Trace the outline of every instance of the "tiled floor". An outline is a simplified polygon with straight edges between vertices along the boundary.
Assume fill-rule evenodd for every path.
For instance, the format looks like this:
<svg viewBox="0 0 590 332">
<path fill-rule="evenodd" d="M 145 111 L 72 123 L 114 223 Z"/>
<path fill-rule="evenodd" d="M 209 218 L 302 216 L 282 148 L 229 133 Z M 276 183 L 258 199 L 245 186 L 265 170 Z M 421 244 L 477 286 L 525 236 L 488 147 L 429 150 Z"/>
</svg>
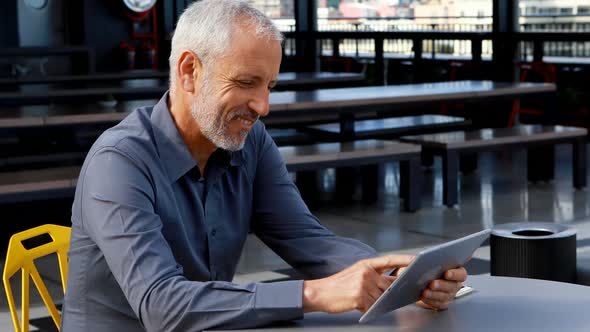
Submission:
<svg viewBox="0 0 590 332">
<path fill-rule="evenodd" d="M 440 164 L 436 162 L 433 169 L 425 171 L 425 180 L 423 184 L 422 209 L 415 213 L 401 212 L 397 194 L 399 181 L 396 164 L 386 165 L 384 175 L 383 198 L 377 203 L 370 206 L 359 204 L 340 205 L 332 202 L 323 204 L 314 211 L 322 223 L 339 235 L 356 238 L 374 247 L 380 252 L 416 252 L 425 247 L 502 223 L 521 221 L 542 221 L 573 224 L 578 228 L 578 238 L 590 238 L 590 193 L 586 190 L 577 191 L 573 189 L 571 177 L 571 151 L 566 147 L 558 147 L 556 155 L 556 171 L 555 180 L 549 183 L 527 184 L 524 153 L 487 153 L 480 156 L 478 172 L 463 176 L 461 186 L 461 203 L 452 209 L 442 205 L 442 184 Z M 288 265 L 252 236 L 247 242 L 238 268 L 237 282 L 280 278 L 281 274 L 261 272 L 285 269 Z M 3 293 L 0 297 L 0 331 L 12 331 L 5 297 Z M 333 185 L 333 173 L 327 172 L 324 183 L 329 190 Z M 489 257 L 489 249 L 481 248 L 474 257 L 485 259 Z M 58 282 L 50 281 L 51 288 L 59 294 Z M 48 315 L 37 308 L 31 317 Z M 45 268 L 44 274 L 55 277 L 55 271 Z M 36 297 L 32 300 L 39 304 L 40 300 Z M 49 261 L 46 266 L 56 266 Z"/>
</svg>

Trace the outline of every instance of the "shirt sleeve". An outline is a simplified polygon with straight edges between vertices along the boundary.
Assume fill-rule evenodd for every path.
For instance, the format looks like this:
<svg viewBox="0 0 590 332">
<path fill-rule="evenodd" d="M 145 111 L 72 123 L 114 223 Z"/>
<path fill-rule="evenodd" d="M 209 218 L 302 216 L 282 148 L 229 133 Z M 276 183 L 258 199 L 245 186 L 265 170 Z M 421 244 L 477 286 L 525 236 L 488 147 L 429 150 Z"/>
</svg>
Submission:
<svg viewBox="0 0 590 332">
<path fill-rule="evenodd" d="M 246 328 L 264 325 L 275 321 L 297 319 L 303 317 L 302 300 L 303 281 L 291 281 L 265 284 L 255 283 L 244 285 L 218 281 L 202 282 L 187 280 L 183 275 L 182 267 L 176 262 L 171 249 L 162 233 L 162 221 L 155 211 L 155 193 L 146 166 L 115 148 L 104 148 L 93 156 L 82 176 L 82 226 L 101 250 L 112 273 L 143 327 L 148 331 L 199 331 L 210 328 L 223 329 Z"/>
<path fill-rule="evenodd" d="M 309 278 L 319 278 L 329 276 L 342 270 L 361 259 L 373 257 L 377 255 L 373 248 L 356 240 L 337 236 L 320 224 L 319 220 L 310 212 L 288 172 L 284 161 L 276 145 L 265 130 L 260 143 L 261 148 L 254 181 L 254 213 L 252 225 L 252 230 L 261 240 L 299 272 Z"/>
</svg>

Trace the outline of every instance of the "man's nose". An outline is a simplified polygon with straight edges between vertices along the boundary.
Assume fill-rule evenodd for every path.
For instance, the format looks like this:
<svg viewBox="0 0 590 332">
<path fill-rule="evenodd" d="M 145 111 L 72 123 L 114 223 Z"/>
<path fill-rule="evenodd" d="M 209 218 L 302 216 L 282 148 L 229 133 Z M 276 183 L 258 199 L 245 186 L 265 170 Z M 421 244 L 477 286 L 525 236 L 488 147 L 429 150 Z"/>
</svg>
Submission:
<svg viewBox="0 0 590 332">
<path fill-rule="evenodd" d="M 268 115 L 269 111 L 269 92 L 266 88 L 264 92 L 261 91 L 253 94 L 248 104 L 249 108 L 255 112 L 262 117 Z"/>
</svg>

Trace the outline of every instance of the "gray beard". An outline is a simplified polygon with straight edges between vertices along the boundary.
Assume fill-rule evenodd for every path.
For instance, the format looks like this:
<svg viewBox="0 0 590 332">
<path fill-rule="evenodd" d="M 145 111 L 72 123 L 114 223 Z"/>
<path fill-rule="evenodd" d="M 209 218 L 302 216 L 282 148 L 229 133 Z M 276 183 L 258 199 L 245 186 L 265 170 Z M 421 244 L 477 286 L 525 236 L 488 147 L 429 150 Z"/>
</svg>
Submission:
<svg viewBox="0 0 590 332">
<path fill-rule="evenodd" d="M 233 137 L 229 131 L 229 121 L 240 115 L 246 115 L 251 116 L 251 112 L 243 110 L 231 113 L 229 119 L 223 119 L 223 111 L 219 105 L 214 100 L 210 85 L 207 79 L 205 79 L 202 88 L 199 92 L 192 106 L 191 112 L 200 129 L 202 134 L 213 144 L 219 148 L 229 151 L 240 151 L 244 146 L 249 130 L 241 130 L 238 137 Z"/>
</svg>

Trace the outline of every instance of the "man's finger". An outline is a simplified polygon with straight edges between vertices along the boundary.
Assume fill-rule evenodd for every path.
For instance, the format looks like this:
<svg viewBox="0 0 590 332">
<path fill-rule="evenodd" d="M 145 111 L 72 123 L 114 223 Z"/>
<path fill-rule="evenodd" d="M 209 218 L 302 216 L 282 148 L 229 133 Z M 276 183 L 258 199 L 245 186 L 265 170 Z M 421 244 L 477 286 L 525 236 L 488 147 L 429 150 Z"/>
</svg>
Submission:
<svg viewBox="0 0 590 332">
<path fill-rule="evenodd" d="M 437 291 L 433 291 L 429 289 L 427 289 L 422 292 L 422 298 L 429 301 L 447 302 L 451 302 L 454 298 L 454 293 L 450 293 Z"/>
<path fill-rule="evenodd" d="M 445 292 L 445 293 L 454 294 L 460 289 L 461 285 L 462 284 L 458 282 L 439 279 L 435 280 L 434 280 L 429 283 L 427 289 L 434 291 Z"/>
<path fill-rule="evenodd" d="M 382 291 L 384 291 L 395 281 L 396 277 L 388 276 L 380 276 L 377 279 L 377 283 L 376 281 L 378 288 Z"/>
<path fill-rule="evenodd" d="M 402 267 L 397 270 L 395 275 L 398 276 L 399 276 L 408 268 L 406 267 Z"/>
<path fill-rule="evenodd" d="M 436 308 L 426 303 L 422 300 L 418 300 L 420 301 L 416 302 L 417 305 L 425 309 L 434 310 L 436 310 Z"/>
<path fill-rule="evenodd" d="M 378 297 L 375 297 L 368 293 L 364 296 L 363 301 L 363 307 L 359 310 L 364 313 L 365 312 L 375 303 Z"/>
<path fill-rule="evenodd" d="M 450 306 L 450 302 L 446 301 L 441 301 L 433 300 L 422 298 L 420 302 L 418 302 L 419 306 L 421 301 L 422 302 L 421 306 L 428 309 L 439 310 L 446 310 Z"/>
<path fill-rule="evenodd" d="M 464 282 L 467 278 L 468 274 L 467 270 L 463 267 L 458 267 L 460 268 L 451 269 L 445 272 L 444 275 L 444 279 L 452 281 Z"/>
<path fill-rule="evenodd" d="M 387 270 L 397 267 L 403 267 L 409 265 L 416 256 L 410 255 L 388 255 L 369 259 L 365 262 L 372 268 L 380 274 L 384 273 Z"/>
<path fill-rule="evenodd" d="M 368 288 L 367 291 L 369 295 L 372 300 L 371 304 L 377 300 L 383 293 L 378 287 L 373 286 Z"/>
</svg>

